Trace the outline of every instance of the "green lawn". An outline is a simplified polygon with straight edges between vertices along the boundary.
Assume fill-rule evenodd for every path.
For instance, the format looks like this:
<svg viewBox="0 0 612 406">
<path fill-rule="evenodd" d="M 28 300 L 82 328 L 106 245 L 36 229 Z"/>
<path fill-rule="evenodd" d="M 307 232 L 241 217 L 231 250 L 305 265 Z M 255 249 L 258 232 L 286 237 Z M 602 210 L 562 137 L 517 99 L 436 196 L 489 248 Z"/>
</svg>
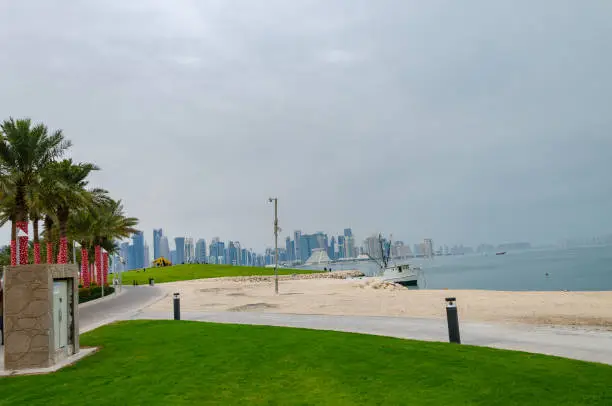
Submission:
<svg viewBox="0 0 612 406">
<path fill-rule="evenodd" d="M 57 405 L 61 404 L 132 405 L 170 405 L 191 404 L 254 405 L 324 404 L 333 405 L 367 404 L 456 405 L 612 405 L 612 366 L 523 353 L 441 343 L 430 343 L 356 334 L 261 326 L 231 325 L 180 321 L 129 321 L 103 327 L 82 336 L 82 345 L 103 346 L 100 352 L 52 375 L 0 378 L 0 405 Z"/>
<path fill-rule="evenodd" d="M 188 264 L 167 267 L 153 268 L 147 268 L 145 272 L 141 270 L 137 271 L 122 272 L 123 284 L 132 284 L 134 279 L 140 284 L 148 283 L 148 278 L 153 277 L 156 283 L 172 282 L 177 281 L 219 277 L 238 276 L 265 275 L 274 275 L 274 269 L 272 268 L 206 264 Z M 307 270 L 288 269 L 278 268 L 279 275 L 312 273 L 317 271 Z"/>
</svg>

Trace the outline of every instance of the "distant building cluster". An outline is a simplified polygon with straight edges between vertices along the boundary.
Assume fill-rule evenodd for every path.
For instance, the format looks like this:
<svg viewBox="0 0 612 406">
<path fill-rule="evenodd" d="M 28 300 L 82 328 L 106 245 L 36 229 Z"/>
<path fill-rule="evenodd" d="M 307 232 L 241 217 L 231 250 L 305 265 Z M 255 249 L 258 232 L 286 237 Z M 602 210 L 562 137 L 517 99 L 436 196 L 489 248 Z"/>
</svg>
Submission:
<svg viewBox="0 0 612 406">
<path fill-rule="evenodd" d="M 293 235 L 285 238 L 285 246 L 278 249 L 278 259 L 280 265 L 295 265 L 313 263 L 323 260 L 328 261 L 340 261 L 363 260 L 370 258 L 380 259 L 383 254 L 394 259 L 405 259 L 418 257 L 427 258 L 438 256 L 459 255 L 494 252 L 499 250 L 530 249 L 529 243 L 514 243 L 497 245 L 482 244 L 475 249 L 461 245 L 441 245 L 436 247 L 432 239 L 428 238 L 412 246 L 403 242 L 383 239 L 377 234 L 365 238 L 361 246 L 357 245 L 351 228 L 346 228 L 341 235 L 334 235 L 330 237 L 325 233 L 320 231 L 310 234 L 304 233 L 300 230 L 294 231 Z M 144 268 L 150 266 L 150 259 L 155 260 L 162 257 L 174 264 L 202 263 L 253 266 L 267 266 L 275 264 L 275 252 L 273 248 L 269 248 L 262 254 L 242 246 L 239 241 L 222 241 L 217 237 L 213 238 L 208 245 L 203 237 L 196 240 L 190 237 L 177 237 L 173 239 L 175 248 L 171 251 L 168 238 L 161 229 L 153 229 L 153 252 L 151 256 L 142 232 L 135 233 L 129 242 L 121 242 L 119 253 L 121 260 L 116 261 L 117 270 L 128 270 Z"/>
</svg>

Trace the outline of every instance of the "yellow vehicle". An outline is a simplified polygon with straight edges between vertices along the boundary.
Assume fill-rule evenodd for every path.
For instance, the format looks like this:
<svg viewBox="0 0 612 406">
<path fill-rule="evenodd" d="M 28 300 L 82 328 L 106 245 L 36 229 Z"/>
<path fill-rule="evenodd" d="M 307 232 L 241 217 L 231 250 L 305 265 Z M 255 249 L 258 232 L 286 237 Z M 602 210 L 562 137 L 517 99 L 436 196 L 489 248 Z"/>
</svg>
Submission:
<svg viewBox="0 0 612 406">
<path fill-rule="evenodd" d="M 158 258 L 152 262 L 152 265 L 155 267 L 162 267 L 171 266 L 172 264 L 170 261 L 163 257 L 160 257 Z"/>
</svg>

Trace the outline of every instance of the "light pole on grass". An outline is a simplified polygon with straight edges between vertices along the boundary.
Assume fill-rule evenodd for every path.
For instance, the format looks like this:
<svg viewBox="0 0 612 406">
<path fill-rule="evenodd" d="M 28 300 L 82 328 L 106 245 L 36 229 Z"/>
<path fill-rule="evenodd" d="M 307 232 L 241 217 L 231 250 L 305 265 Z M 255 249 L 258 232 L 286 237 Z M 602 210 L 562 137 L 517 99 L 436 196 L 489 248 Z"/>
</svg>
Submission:
<svg viewBox="0 0 612 406">
<path fill-rule="evenodd" d="M 274 198 L 270 197 L 269 199 L 269 203 L 274 202 L 274 225 L 275 247 L 275 268 L 274 266 L 275 272 L 275 293 L 277 294 L 279 293 L 278 286 L 278 234 L 279 230 L 278 223 L 278 198 Z"/>
</svg>

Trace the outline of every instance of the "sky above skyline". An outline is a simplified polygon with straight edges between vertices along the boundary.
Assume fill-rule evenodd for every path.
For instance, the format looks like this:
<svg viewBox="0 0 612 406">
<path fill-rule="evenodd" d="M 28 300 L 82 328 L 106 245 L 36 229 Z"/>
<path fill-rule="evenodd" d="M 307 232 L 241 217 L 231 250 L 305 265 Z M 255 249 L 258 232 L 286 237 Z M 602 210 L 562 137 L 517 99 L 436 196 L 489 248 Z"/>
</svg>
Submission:
<svg viewBox="0 0 612 406">
<path fill-rule="evenodd" d="M 71 155 L 77 160 L 95 162 L 103 169 L 92 177 L 92 185 L 104 187 L 123 200 L 129 215 L 138 217 L 150 246 L 153 228 L 162 227 L 166 235 L 232 239 L 259 250 L 272 245 L 272 208 L 267 197 L 278 196 L 281 237 L 300 229 L 305 233 L 324 231 L 334 235 L 351 226 L 359 241 L 371 233 L 383 232 L 411 243 L 430 237 L 437 243 L 498 243 L 514 241 L 551 242 L 612 232 L 612 113 L 612 1 L 595 1 L 382 1 L 340 0 L 193 1 L 183 0 L 0 2 L 0 118 L 28 116 L 64 133 L 74 144 Z M 1 232 L 8 242 L 7 226 Z"/>
</svg>

